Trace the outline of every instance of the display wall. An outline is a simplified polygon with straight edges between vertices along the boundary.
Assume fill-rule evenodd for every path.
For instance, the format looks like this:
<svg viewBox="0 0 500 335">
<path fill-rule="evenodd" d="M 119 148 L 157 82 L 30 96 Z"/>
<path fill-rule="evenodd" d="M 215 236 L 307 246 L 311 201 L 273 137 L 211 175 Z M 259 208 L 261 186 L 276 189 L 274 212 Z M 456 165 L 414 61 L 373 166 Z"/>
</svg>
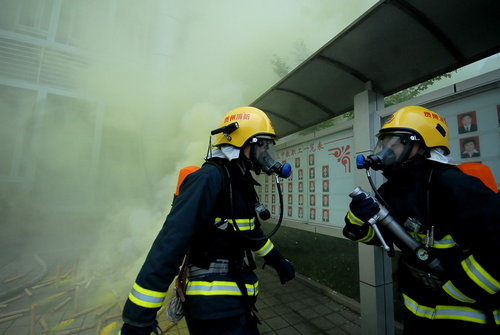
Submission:
<svg viewBox="0 0 500 335">
<path fill-rule="evenodd" d="M 349 129 L 319 137 L 300 143 L 288 146 L 277 150 L 277 155 L 283 163 L 288 162 L 292 167 L 292 174 L 290 178 L 281 180 L 281 185 L 283 193 L 284 211 L 284 218 L 289 221 L 337 229 L 342 228 L 344 224 L 345 209 L 348 203 L 348 195 L 354 187 L 353 168 L 352 129 Z M 279 200 L 274 177 L 268 176 L 263 176 L 259 179 L 262 185 L 257 189 L 261 201 L 271 212 L 274 217 L 279 215 Z"/>
<path fill-rule="evenodd" d="M 353 126 L 338 126 L 305 136 L 296 138 L 277 145 L 277 154 L 282 163 L 289 162 L 292 167 L 292 177 L 280 180 L 283 192 L 284 210 L 283 216 L 285 224 L 291 223 L 291 227 L 342 237 L 340 230 L 344 227 L 344 219 L 350 200 L 348 195 L 354 188 L 354 174 L 356 153 L 353 147 Z M 429 114 L 430 118 L 442 116 L 449 127 L 450 154 L 456 164 L 467 162 L 480 162 L 489 166 L 499 186 L 500 179 L 500 71 L 497 70 L 485 76 L 472 79 L 376 112 L 374 128 L 378 130 L 387 117 L 401 107 L 411 105 L 422 105 L 434 112 Z M 274 218 L 279 217 L 279 200 L 274 177 L 261 175 L 257 179 L 262 185 L 256 189 L 261 201 L 271 212 Z M 383 178 L 378 178 L 379 184 L 383 182 Z M 351 124 L 356 120 L 344 121 Z M 318 231 L 317 227 L 327 228 Z"/>
</svg>

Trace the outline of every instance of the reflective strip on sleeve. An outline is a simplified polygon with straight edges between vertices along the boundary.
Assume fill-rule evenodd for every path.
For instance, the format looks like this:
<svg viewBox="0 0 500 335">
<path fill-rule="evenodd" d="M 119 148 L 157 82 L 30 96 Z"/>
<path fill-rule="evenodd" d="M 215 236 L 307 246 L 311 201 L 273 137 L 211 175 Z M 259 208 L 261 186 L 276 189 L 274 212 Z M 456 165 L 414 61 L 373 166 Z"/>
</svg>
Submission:
<svg viewBox="0 0 500 335">
<path fill-rule="evenodd" d="M 358 242 L 368 242 L 372 240 L 375 235 L 374 228 L 373 230 L 372 226 L 369 226 L 369 228 L 366 236 L 360 239 L 356 240 Z"/>
<path fill-rule="evenodd" d="M 434 243 L 433 247 L 439 249 L 447 249 L 456 246 L 456 243 L 451 236 L 452 235 L 447 235 L 442 238 L 443 239 L 437 240 L 435 240 Z"/>
<path fill-rule="evenodd" d="M 136 283 L 134 285 L 129 295 L 129 299 L 134 303 L 142 307 L 149 308 L 156 308 L 161 307 L 164 300 L 166 296 L 167 292 L 159 292 L 150 290 L 143 288 Z"/>
<path fill-rule="evenodd" d="M 494 310 L 493 313 L 494 319 L 496 324 L 499 325 L 500 325 L 500 309 L 496 309 L 498 310 Z"/>
<path fill-rule="evenodd" d="M 473 280 L 477 285 L 490 294 L 494 294 L 500 291 L 500 283 L 494 278 L 474 259 L 473 255 L 471 255 L 461 262 L 462 267 L 471 280 Z"/>
<path fill-rule="evenodd" d="M 365 223 L 364 222 L 355 216 L 351 211 L 351 209 L 349 209 L 349 211 L 347 215 L 348 218 L 351 223 L 356 225 L 361 226 Z"/>
<path fill-rule="evenodd" d="M 238 219 L 235 220 L 239 230 L 242 231 L 250 231 L 255 229 L 255 216 L 254 218 Z M 221 218 L 216 218 L 215 222 L 217 226 L 219 222 L 223 222 Z M 233 224 L 233 220 L 231 219 L 229 219 L 225 220 L 233 225 L 233 229 L 236 230 L 236 229 Z"/>
<path fill-rule="evenodd" d="M 452 235 L 447 235 L 442 238 L 442 239 L 438 240 L 434 240 L 434 245 L 431 247 L 438 249 L 447 249 L 452 248 L 456 246 L 456 243 L 451 236 Z M 421 234 L 413 232 L 409 232 L 410 235 L 417 241 L 425 244 L 427 238 L 425 234 Z"/>
<path fill-rule="evenodd" d="M 235 220 L 238 227 L 240 231 L 249 231 L 255 229 L 255 223 L 254 225 L 255 219 L 256 218 L 251 218 L 249 219 L 237 219 Z M 229 219 L 228 222 L 233 223 L 233 220 Z M 237 229 L 235 228 L 234 228 L 235 230 Z"/>
<path fill-rule="evenodd" d="M 417 316 L 430 319 L 442 319 L 467 321 L 482 324 L 487 324 L 487 316 L 482 312 L 478 310 L 467 307 L 459 306 L 452 306 L 438 305 L 434 308 L 420 305 L 414 300 L 409 297 L 405 294 L 403 294 L 404 303 L 407 309 Z"/>
<path fill-rule="evenodd" d="M 443 286 L 443 290 L 455 299 L 466 303 L 473 303 L 477 301 L 473 299 L 468 297 L 455 287 L 451 281 L 447 281 Z"/>
<path fill-rule="evenodd" d="M 227 281 L 188 281 L 186 291 L 186 295 L 196 295 L 211 296 L 220 295 L 241 296 L 242 294 L 240 290 L 235 282 Z M 250 296 L 256 296 L 259 291 L 259 283 L 257 282 L 254 284 L 246 284 L 247 294 Z"/>
<path fill-rule="evenodd" d="M 266 243 L 259 249 L 256 251 L 254 253 L 259 256 L 262 257 L 266 256 L 274 247 L 274 246 L 270 239 L 267 239 Z"/>
</svg>

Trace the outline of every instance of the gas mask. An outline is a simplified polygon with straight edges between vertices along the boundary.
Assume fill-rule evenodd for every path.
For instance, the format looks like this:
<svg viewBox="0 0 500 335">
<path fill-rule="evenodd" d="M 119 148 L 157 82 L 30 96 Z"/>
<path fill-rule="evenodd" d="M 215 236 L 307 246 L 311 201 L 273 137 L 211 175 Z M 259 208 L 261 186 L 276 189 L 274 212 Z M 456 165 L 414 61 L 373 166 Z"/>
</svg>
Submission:
<svg viewBox="0 0 500 335">
<path fill-rule="evenodd" d="M 409 133 L 383 133 L 378 136 L 378 141 L 374 150 L 374 153 L 366 158 L 364 167 L 370 167 L 374 170 L 381 170 L 385 171 L 400 166 L 409 159 L 411 153 L 415 142 L 420 140 L 416 135 Z"/>
<path fill-rule="evenodd" d="M 274 145 L 274 141 L 271 139 L 265 139 L 253 137 L 250 141 L 251 145 L 250 154 L 250 160 L 252 163 L 253 168 L 256 174 L 258 174 L 262 171 L 268 175 L 272 175 L 274 173 L 282 178 L 288 178 L 291 174 L 291 168 L 290 164 L 286 163 L 283 165 L 275 159 L 276 155 Z"/>
</svg>

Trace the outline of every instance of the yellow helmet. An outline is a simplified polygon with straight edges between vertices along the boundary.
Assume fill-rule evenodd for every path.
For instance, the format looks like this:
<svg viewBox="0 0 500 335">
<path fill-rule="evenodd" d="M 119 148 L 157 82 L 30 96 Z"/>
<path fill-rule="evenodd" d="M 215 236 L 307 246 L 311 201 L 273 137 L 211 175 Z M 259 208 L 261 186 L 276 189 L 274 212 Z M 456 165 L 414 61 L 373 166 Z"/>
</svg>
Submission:
<svg viewBox="0 0 500 335">
<path fill-rule="evenodd" d="M 449 130 L 444 118 L 438 114 L 420 106 L 408 106 L 398 110 L 387 119 L 377 135 L 378 137 L 382 134 L 401 131 L 409 131 L 415 133 L 420 136 L 428 148 L 440 147 L 445 150 L 445 154 L 450 154 L 449 143 Z"/>
<path fill-rule="evenodd" d="M 247 106 L 245 107 L 239 107 L 228 112 L 223 118 L 218 129 L 212 131 L 212 134 L 216 134 L 215 146 L 219 146 L 224 144 L 228 144 L 240 148 L 251 138 L 256 137 L 261 137 L 275 139 L 276 135 L 275 131 L 268 116 L 261 110 L 254 107 Z M 233 124 L 237 121 L 237 126 Z M 225 131 L 225 129 L 229 129 L 229 131 Z"/>
</svg>

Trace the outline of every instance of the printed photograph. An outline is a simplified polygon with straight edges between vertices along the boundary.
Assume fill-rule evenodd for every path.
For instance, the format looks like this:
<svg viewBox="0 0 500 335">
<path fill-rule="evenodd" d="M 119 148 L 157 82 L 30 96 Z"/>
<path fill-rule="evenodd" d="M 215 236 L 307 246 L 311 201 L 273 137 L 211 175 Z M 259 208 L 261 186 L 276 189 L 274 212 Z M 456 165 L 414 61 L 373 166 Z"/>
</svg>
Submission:
<svg viewBox="0 0 500 335">
<path fill-rule="evenodd" d="M 309 184 L 309 192 L 315 192 L 315 183 L 314 181 L 310 181 Z"/>
<path fill-rule="evenodd" d="M 458 127 L 458 132 L 459 134 L 463 134 L 478 131 L 476 117 L 476 112 L 474 111 L 464 113 L 460 114 L 457 115 Z"/>
<path fill-rule="evenodd" d="M 315 195 L 310 195 L 310 201 L 309 205 L 311 206 L 315 206 L 316 202 L 316 200 Z"/>
<path fill-rule="evenodd" d="M 325 222 L 329 222 L 329 210 L 327 209 L 323 209 L 322 214 L 322 221 Z"/>
<path fill-rule="evenodd" d="M 476 157 L 480 157 L 480 150 L 479 139 L 478 135 L 473 137 L 469 137 L 461 139 L 460 138 L 461 158 L 465 159 Z"/>
<path fill-rule="evenodd" d="M 314 154 L 311 154 L 308 156 L 309 160 L 309 165 L 314 165 L 315 161 Z"/>
<path fill-rule="evenodd" d="M 322 177 L 324 178 L 328 178 L 329 176 L 329 169 L 328 165 L 324 165 L 323 167 L 322 165 Z"/>
<path fill-rule="evenodd" d="M 310 211 L 310 218 L 311 220 L 315 220 L 316 218 L 316 210 L 315 208 L 311 208 Z"/>
<path fill-rule="evenodd" d="M 328 194 L 324 194 L 322 197 L 322 206 L 324 207 L 328 207 L 329 205 L 329 196 Z"/>
<path fill-rule="evenodd" d="M 323 180 L 322 184 L 322 188 L 323 192 L 329 192 L 329 180 Z"/>
<path fill-rule="evenodd" d="M 315 177 L 315 168 L 309 168 L 309 179 L 314 179 Z"/>
</svg>

